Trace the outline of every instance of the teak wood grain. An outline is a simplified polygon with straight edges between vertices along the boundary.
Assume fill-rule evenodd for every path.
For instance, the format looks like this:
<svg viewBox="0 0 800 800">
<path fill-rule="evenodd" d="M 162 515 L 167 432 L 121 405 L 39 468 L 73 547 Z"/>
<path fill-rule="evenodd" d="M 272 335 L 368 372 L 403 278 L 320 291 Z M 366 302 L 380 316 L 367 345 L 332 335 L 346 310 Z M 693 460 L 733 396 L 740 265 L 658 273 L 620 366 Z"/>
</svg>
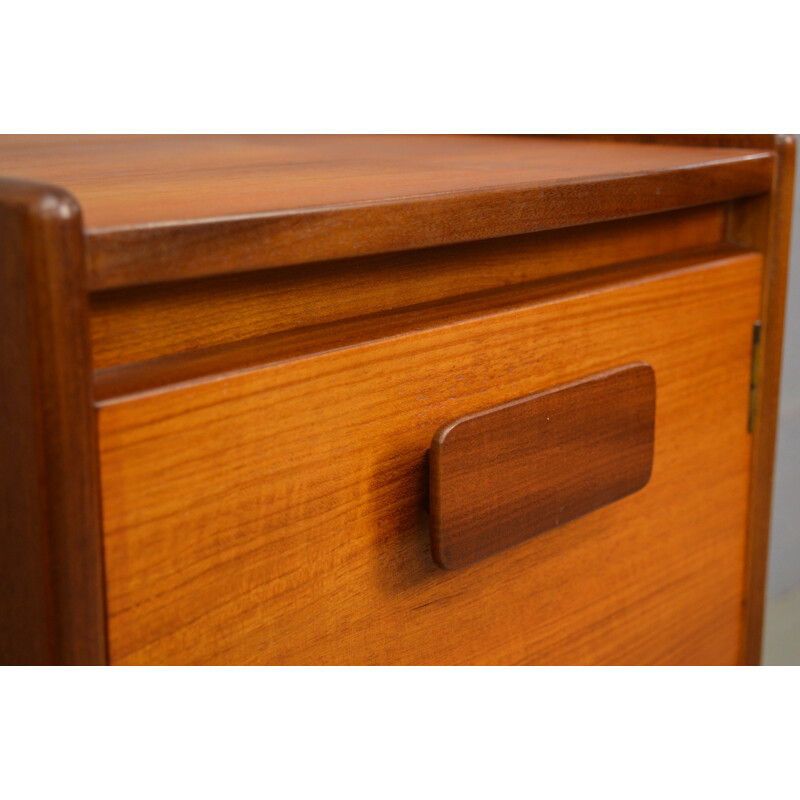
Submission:
<svg viewBox="0 0 800 800">
<path fill-rule="evenodd" d="M 775 169 L 769 193 L 745 199 L 731 205 L 728 221 L 727 240 L 756 249 L 764 255 L 765 265 L 762 289 L 760 379 L 756 388 L 756 404 L 748 529 L 746 578 L 743 607 L 745 630 L 741 663 L 753 665 L 760 664 L 775 452 L 785 306 L 794 188 L 796 141 L 792 135 L 741 134 L 662 135 L 595 135 L 588 138 L 615 141 L 633 141 L 657 144 L 769 149 L 775 154 Z"/>
<path fill-rule="evenodd" d="M 444 569 L 458 569 L 495 554 L 644 488 L 652 472 L 656 397 L 654 372 L 649 365 L 634 363 L 467 416 L 443 426 L 434 436 L 430 451 L 430 523 L 432 558 Z"/>
<path fill-rule="evenodd" d="M 111 662 L 382 663 L 759 663 L 795 149 L 791 136 L 746 135 L 548 137 L 0 137 L 0 207 L 0 411 L 0 661 L 8 663 L 96 663 Z M 436 427 L 453 419 L 638 359 L 654 364 L 659 384 L 653 478 L 643 490 L 455 574 L 435 570 L 428 545 L 426 448 Z M 747 435 L 750 335 L 756 317 L 763 325 L 753 434 Z M 100 531 L 98 448 L 103 456 L 104 532 Z"/>
<path fill-rule="evenodd" d="M 708 260 L 717 262 L 739 258 L 749 251 L 739 246 L 724 244 L 697 248 L 650 259 L 645 259 L 573 274 L 558 275 L 544 280 L 509 285 L 482 292 L 471 292 L 436 301 L 393 309 L 382 313 L 361 315 L 343 321 L 300 327 L 248 339 L 95 371 L 94 389 L 97 402 L 104 403 L 130 395 L 146 393 L 215 376 L 229 375 L 260 367 L 265 364 L 318 355 L 332 350 L 354 346 L 377 339 L 401 336 L 438 326 L 458 325 L 467 320 L 503 312 L 515 306 L 542 302 L 558 295 L 593 292 L 613 283 L 626 283 L 649 279 L 654 275 L 688 268 Z"/>
<path fill-rule="evenodd" d="M 761 258 L 747 254 L 699 263 L 668 273 L 547 298 L 443 324 L 175 387 L 109 401 L 99 408 L 110 660 L 116 663 L 735 663 L 742 645 L 742 596 L 751 438 L 747 429 L 752 324 L 758 315 Z M 462 571 L 442 572 L 431 559 L 427 519 L 427 448 L 436 429 L 449 420 L 637 360 L 651 364 L 659 379 L 653 474 L 645 489 Z"/>
<path fill-rule="evenodd" d="M 80 212 L 73 198 L 56 187 L 0 179 L 0 444 L 0 664 L 98 664 L 106 661 L 96 435 L 93 415 L 87 303 Z"/>
<path fill-rule="evenodd" d="M 652 145 L 598 141 L 576 143 L 560 139 L 489 136 L 14 137 L 0 137 L 0 174 L 56 183 L 76 194 L 85 215 L 88 282 L 95 289 L 166 281 L 412 249 L 540 231 L 723 201 L 770 191 L 775 158 L 770 150 Z"/>
<path fill-rule="evenodd" d="M 725 233 L 725 213 L 721 204 L 656 215 L 494 240 L 288 268 L 172 284 L 162 284 L 95 293 L 91 299 L 91 323 L 94 366 L 98 369 L 226 344 L 294 328 L 330 322 L 470 293 L 646 258 L 721 242 Z"/>
<path fill-rule="evenodd" d="M 792 136 L 772 137 L 778 163 L 771 194 L 741 201 L 733 207 L 729 216 L 729 240 L 758 250 L 764 254 L 765 265 L 760 315 L 762 321 L 759 374 L 756 390 L 756 408 L 748 528 L 746 581 L 744 595 L 745 636 L 743 640 L 742 663 L 754 665 L 760 663 L 767 569 L 772 490 L 778 411 L 786 291 L 793 202 L 796 143 Z"/>
</svg>

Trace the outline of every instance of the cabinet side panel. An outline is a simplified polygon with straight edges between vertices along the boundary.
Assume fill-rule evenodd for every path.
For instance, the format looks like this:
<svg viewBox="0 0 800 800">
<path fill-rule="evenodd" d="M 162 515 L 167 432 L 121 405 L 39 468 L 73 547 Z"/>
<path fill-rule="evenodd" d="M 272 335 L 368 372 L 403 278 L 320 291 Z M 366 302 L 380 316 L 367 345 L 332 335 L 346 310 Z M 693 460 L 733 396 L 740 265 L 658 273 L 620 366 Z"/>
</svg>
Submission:
<svg viewBox="0 0 800 800">
<path fill-rule="evenodd" d="M 2 352 L 0 356 L 0 641 L 0 664 L 105 664 L 106 657 L 95 421 L 92 410 L 87 301 L 80 211 L 74 200 L 62 190 L 32 183 L 4 180 L 0 182 L 0 317 L 2 321 Z"/>
<path fill-rule="evenodd" d="M 761 307 L 762 334 L 755 422 L 744 596 L 744 632 L 742 662 L 751 665 L 760 664 L 770 523 L 785 306 L 791 227 L 796 145 L 792 136 L 778 136 L 773 143 L 777 156 L 777 166 L 772 193 L 735 204 L 729 218 L 729 240 L 763 252 L 764 272 Z"/>
</svg>

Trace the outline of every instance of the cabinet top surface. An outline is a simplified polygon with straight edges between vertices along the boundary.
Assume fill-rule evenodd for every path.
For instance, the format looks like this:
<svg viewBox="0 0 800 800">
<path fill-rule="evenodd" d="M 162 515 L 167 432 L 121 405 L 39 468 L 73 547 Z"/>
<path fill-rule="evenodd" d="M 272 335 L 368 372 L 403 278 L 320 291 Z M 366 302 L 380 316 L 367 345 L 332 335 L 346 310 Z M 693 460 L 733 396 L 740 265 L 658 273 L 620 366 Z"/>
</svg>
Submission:
<svg viewBox="0 0 800 800">
<path fill-rule="evenodd" d="M 226 136 L 0 136 L 0 175 L 51 183 L 71 191 L 81 204 L 87 230 L 267 213 L 350 203 L 390 201 L 397 198 L 564 182 L 576 183 L 616 176 L 695 168 L 713 163 L 763 158 L 765 153 L 753 150 L 581 141 L 567 139 L 503 136 L 408 136 L 238 135 Z"/>
<path fill-rule="evenodd" d="M 769 190 L 774 159 L 770 151 L 517 136 L 424 135 L 420 136 L 261 136 L 13 136 L 0 136 L 0 176 L 53 184 L 73 193 L 81 207 L 87 236 L 90 282 L 97 288 L 219 272 L 207 255 L 182 238 L 172 255 L 180 259 L 187 274 L 175 275 L 152 261 L 153 253 L 164 252 L 163 236 L 178 229 L 184 238 L 189 229 L 212 225 L 269 222 L 272 228 L 260 230 L 252 243 L 271 252 L 264 264 L 242 263 L 245 269 L 479 239 L 727 199 Z M 636 191 L 651 197 L 646 208 L 638 209 Z M 574 206 L 594 209 L 577 216 L 569 210 Z M 277 218 L 285 223 L 279 232 L 273 227 Z"/>
</svg>

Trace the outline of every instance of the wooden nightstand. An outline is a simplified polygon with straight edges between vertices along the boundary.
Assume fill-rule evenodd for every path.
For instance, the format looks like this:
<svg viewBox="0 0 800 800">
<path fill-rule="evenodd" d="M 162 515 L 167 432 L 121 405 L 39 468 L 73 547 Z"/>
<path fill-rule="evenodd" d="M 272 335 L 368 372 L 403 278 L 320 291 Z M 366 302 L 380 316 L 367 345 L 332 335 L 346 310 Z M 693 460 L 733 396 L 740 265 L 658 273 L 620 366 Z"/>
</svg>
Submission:
<svg viewBox="0 0 800 800">
<path fill-rule="evenodd" d="M 2 261 L 0 660 L 7 663 L 460 664 L 499 663 L 757 663 L 759 658 L 795 142 L 785 136 L 556 137 L 497 136 L 345 137 L 0 137 L 0 257 Z"/>
</svg>

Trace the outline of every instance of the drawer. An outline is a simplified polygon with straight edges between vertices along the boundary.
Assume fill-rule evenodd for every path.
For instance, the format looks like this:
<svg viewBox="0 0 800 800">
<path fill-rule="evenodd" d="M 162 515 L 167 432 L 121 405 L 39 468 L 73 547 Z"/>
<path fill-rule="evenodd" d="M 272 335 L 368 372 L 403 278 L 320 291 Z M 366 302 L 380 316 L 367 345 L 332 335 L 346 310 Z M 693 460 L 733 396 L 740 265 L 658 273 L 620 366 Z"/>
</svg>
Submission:
<svg viewBox="0 0 800 800">
<path fill-rule="evenodd" d="M 740 657 L 751 438 L 748 427 L 752 332 L 759 315 L 761 256 L 743 252 L 597 286 L 554 289 L 509 305 L 290 357 L 103 402 L 97 407 L 109 653 L 111 663 L 423 664 L 540 663 L 732 663 Z M 435 431 L 455 419 L 632 363 L 650 364 L 656 380 L 655 429 L 651 478 L 642 489 L 463 568 L 446 572 L 433 562 L 429 535 L 428 454 Z"/>
</svg>

